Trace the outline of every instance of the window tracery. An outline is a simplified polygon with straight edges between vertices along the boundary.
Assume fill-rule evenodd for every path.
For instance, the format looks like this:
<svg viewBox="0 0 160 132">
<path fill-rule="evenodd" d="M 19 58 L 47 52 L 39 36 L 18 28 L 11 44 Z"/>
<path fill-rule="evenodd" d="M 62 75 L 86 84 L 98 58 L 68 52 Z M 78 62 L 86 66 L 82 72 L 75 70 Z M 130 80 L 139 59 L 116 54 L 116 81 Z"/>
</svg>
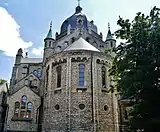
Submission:
<svg viewBox="0 0 160 132">
<path fill-rule="evenodd" d="M 23 95 L 20 102 L 16 101 L 18 102 L 15 102 L 14 117 L 15 118 L 22 119 L 26 119 L 31 118 L 32 106 L 32 102 L 28 102 L 27 104 L 27 96 L 25 95 Z"/>
</svg>

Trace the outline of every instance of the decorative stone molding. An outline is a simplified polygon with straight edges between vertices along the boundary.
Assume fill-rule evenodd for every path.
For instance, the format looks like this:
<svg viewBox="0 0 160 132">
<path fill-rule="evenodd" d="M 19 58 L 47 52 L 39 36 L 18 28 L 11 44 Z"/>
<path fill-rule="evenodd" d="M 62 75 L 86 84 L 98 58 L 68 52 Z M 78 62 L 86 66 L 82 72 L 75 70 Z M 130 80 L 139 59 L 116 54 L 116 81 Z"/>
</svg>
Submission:
<svg viewBox="0 0 160 132">
<path fill-rule="evenodd" d="M 52 63 L 52 68 L 55 66 L 63 63 L 67 63 L 67 59 L 61 59 Z"/>
</svg>

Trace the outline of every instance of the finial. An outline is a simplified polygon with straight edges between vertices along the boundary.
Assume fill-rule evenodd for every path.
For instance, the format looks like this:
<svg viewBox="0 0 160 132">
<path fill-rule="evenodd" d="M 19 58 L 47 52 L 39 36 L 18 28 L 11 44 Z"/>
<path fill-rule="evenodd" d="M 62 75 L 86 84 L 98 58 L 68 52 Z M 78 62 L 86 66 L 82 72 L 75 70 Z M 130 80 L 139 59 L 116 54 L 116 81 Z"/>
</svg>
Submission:
<svg viewBox="0 0 160 132">
<path fill-rule="evenodd" d="M 25 58 L 28 58 L 28 52 L 25 53 Z"/>
<path fill-rule="evenodd" d="M 52 29 L 52 20 L 50 23 L 50 29 Z"/>
<path fill-rule="evenodd" d="M 80 1 L 82 0 L 78 0 L 78 6 L 80 6 Z"/>
<path fill-rule="evenodd" d="M 108 21 L 108 28 L 110 31 L 110 23 Z"/>
</svg>

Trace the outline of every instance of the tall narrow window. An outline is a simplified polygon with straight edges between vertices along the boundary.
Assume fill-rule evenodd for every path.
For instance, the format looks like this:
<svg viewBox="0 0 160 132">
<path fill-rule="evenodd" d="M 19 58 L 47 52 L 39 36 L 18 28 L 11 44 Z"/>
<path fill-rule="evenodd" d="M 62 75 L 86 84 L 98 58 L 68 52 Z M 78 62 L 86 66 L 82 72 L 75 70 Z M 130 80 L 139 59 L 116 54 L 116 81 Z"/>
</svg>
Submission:
<svg viewBox="0 0 160 132">
<path fill-rule="evenodd" d="M 21 105 L 21 109 L 25 109 L 26 106 L 27 96 L 23 95 L 25 96 L 22 96 Z"/>
<path fill-rule="evenodd" d="M 84 75 L 85 65 L 84 64 L 80 64 L 79 67 L 79 85 L 80 87 L 84 87 Z"/>
<path fill-rule="evenodd" d="M 38 80 L 34 79 L 33 84 L 34 87 L 37 87 L 37 81 Z"/>
<path fill-rule="evenodd" d="M 34 70 L 33 73 L 36 77 L 37 75 L 37 70 Z"/>
<path fill-rule="evenodd" d="M 48 88 L 49 78 L 49 67 L 48 65 L 46 72 L 46 90 Z"/>
<path fill-rule="evenodd" d="M 26 118 L 30 118 L 31 116 L 32 104 L 33 103 L 29 102 L 28 101 L 27 108 Z"/>
<path fill-rule="evenodd" d="M 128 113 L 126 109 L 124 115 L 125 113 L 125 119 L 128 120 Z"/>
<path fill-rule="evenodd" d="M 102 87 L 105 88 L 106 88 L 106 69 L 103 65 L 102 67 Z"/>
<path fill-rule="evenodd" d="M 26 106 L 27 96 L 23 95 L 25 96 L 22 96 L 21 103 L 21 107 L 20 116 L 21 118 L 25 118 L 26 116 Z"/>
<path fill-rule="evenodd" d="M 20 103 L 19 102 L 15 102 L 15 106 L 14 117 L 18 117 L 20 108 Z"/>
<path fill-rule="evenodd" d="M 29 78 L 29 87 L 33 86 L 32 85 L 33 78 L 32 74 Z"/>
<path fill-rule="evenodd" d="M 41 69 L 39 67 L 37 75 L 40 79 L 41 75 Z"/>
<path fill-rule="evenodd" d="M 61 66 L 58 66 L 57 69 L 57 88 L 61 87 L 61 74 L 62 70 Z"/>
</svg>

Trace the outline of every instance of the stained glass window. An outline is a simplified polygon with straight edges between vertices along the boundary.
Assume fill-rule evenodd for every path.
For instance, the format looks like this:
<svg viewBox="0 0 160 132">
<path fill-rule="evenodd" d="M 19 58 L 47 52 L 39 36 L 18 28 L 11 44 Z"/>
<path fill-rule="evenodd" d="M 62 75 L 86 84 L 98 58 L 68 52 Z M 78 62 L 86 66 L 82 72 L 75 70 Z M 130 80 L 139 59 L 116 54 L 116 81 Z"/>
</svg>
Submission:
<svg viewBox="0 0 160 132">
<path fill-rule="evenodd" d="M 84 64 L 80 64 L 79 67 L 79 86 L 83 87 L 84 85 L 84 73 L 85 65 Z"/>
<path fill-rule="evenodd" d="M 25 96 L 22 96 L 21 107 L 21 109 L 25 109 L 26 107 L 27 96 L 23 95 Z"/>
<path fill-rule="evenodd" d="M 15 108 L 14 117 L 18 117 L 19 114 L 20 104 L 19 102 L 15 102 Z"/>
</svg>

